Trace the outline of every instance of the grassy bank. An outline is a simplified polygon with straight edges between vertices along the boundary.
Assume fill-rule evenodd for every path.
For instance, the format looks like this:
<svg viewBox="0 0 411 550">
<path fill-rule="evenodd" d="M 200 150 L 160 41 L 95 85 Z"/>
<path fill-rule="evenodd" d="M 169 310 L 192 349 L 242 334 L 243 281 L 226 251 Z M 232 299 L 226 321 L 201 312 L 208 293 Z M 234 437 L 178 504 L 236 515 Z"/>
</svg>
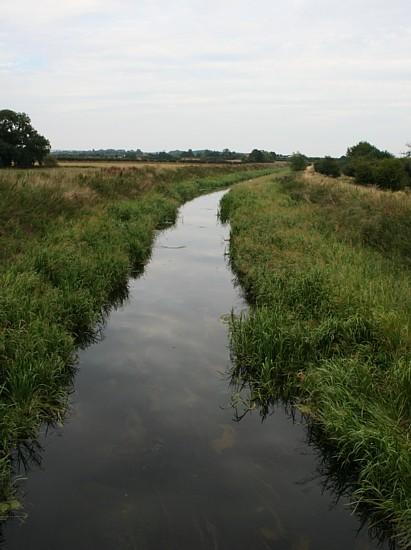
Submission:
<svg viewBox="0 0 411 550">
<path fill-rule="evenodd" d="M 72 376 L 76 349 L 90 341 L 109 308 L 127 295 L 127 283 L 130 273 L 141 268 L 149 256 L 155 230 L 173 222 L 179 205 L 197 195 L 270 172 L 274 168 L 221 166 L 181 167 L 142 166 L 128 169 L 116 167 L 100 168 L 61 168 L 45 170 L 0 170 L 0 450 L 0 512 L 2 516 L 18 505 L 12 483 L 14 459 L 18 448 L 22 449 L 35 439 L 41 424 L 61 421 L 66 410 L 67 392 Z"/>
<path fill-rule="evenodd" d="M 373 522 L 386 526 L 399 544 L 405 547 L 411 543 L 411 344 L 410 331 L 411 309 L 410 245 L 411 195 L 356 188 L 327 178 L 285 176 L 277 179 L 271 176 L 257 182 L 240 184 L 222 199 L 221 216 L 231 222 L 230 254 L 232 263 L 252 305 L 248 315 L 231 319 L 231 342 L 235 363 L 234 376 L 251 387 L 251 402 L 260 406 L 264 415 L 277 398 L 298 405 L 307 415 L 341 469 L 350 471 L 353 503 L 357 510 L 370 512 Z"/>
</svg>

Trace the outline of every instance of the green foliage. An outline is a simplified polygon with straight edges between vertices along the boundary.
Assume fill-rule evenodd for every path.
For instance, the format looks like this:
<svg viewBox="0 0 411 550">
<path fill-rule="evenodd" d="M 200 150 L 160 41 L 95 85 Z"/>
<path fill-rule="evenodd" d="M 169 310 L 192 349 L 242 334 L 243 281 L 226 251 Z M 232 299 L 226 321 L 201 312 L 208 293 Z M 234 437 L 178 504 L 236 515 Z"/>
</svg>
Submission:
<svg viewBox="0 0 411 550">
<path fill-rule="evenodd" d="M 314 163 L 314 167 L 315 171 L 331 177 L 339 177 L 341 174 L 340 166 L 337 160 L 327 156 L 323 159 L 321 159 Z"/>
<path fill-rule="evenodd" d="M 360 158 L 377 159 L 393 158 L 393 155 L 387 151 L 380 150 L 366 141 L 363 141 L 358 143 L 358 144 L 347 149 L 346 155 L 347 159 L 351 160 Z"/>
<path fill-rule="evenodd" d="M 50 144 L 48 140 L 42 136 L 32 127 L 30 119 L 25 113 L 19 113 L 9 110 L 0 110 L 0 166 L 7 167 L 13 166 L 26 167 L 33 166 L 36 162 L 41 165 L 44 159 L 50 153 Z"/>
<path fill-rule="evenodd" d="M 249 161 L 250 162 L 261 163 L 265 161 L 265 157 L 263 152 L 262 151 L 257 149 L 253 149 L 249 155 L 248 159 Z"/>
<path fill-rule="evenodd" d="M 408 159 L 396 159 L 392 154 L 387 151 L 382 151 L 367 142 L 361 142 L 356 145 L 348 149 L 343 168 L 344 173 L 349 176 L 354 177 L 356 182 L 363 185 L 375 185 L 381 188 L 397 191 L 405 188 L 411 186 L 411 170 Z"/>
<path fill-rule="evenodd" d="M 235 363 L 233 375 L 239 386 L 248 385 L 250 392 L 251 408 L 257 405 L 263 415 L 269 414 L 277 398 L 299 406 L 316 429 L 341 470 L 348 471 L 355 509 L 367 509 L 375 523 L 381 522 L 404 548 L 411 543 L 411 463 L 410 459 L 411 391 L 411 281 L 409 269 L 404 267 L 404 249 L 400 239 L 392 241 L 394 232 L 402 233 L 409 227 L 411 208 L 409 201 L 399 201 L 395 195 L 360 190 L 335 182 L 318 185 L 293 177 L 283 180 L 235 187 L 222 201 L 222 217 L 231 223 L 230 255 L 232 264 L 252 303 L 248 315 L 230 317 L 231 346 Z M 397 252 L 389 257 L 368 246 L 367 225 L 382 249 L 386 243 L 397 242 Z M 391 228 L 391 233 L 384 226 L 386 217 Z M 353 240 L 356 233 L 363 235 Z"/>
<path fill-rule="evenodd" d="M 383 189 L 388 189 L 393 191 L 397 191 L 411 186 L 411 175 L 409 167 L 409 162 L 405 159 L 386 158 L 381 160 L 370 160 L 366 158 L 360 158 L 352 162 L 346 167 L 345 172 L 355 178 L 356 183 L 364 185 L 375 185 Z"/>
<path fill-rule="evenodd" d="M 306 156 L 298 152 L 295 152 L 290 158 L 290 166 L 293 171 L 303 171 L 308 165 L 308 161 Z"/>
</svg>

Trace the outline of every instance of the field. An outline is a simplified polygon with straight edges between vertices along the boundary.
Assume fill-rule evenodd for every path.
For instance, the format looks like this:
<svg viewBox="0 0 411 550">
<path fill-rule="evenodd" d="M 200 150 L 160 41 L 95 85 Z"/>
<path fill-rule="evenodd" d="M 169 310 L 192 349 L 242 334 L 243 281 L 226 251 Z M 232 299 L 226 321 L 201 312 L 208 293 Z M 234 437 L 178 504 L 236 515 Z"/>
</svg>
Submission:
<svg viewBox="0 0 411 550">
<path fill-rule="evenodd" d="M 112 167 L 121 168 L 136 168 L 143 171 L 147 168 L 175 170 L 185 167 L 204 167 L 206 164 L 199 162 L 161 162 L 137 161 L 117 160 L 113 161 L 107 160 L 60 160 L 58 164 L 60 168 L 78 168 L 82 169 L 87 168 L 114 168 Z M 217 168 L 227 167 L 227 163 L 216 163 L 212 165 Z M 233 164 L 238 167 L 238 162 Z"/>
<path fill-rule="evenodd" d="M 336 180 L 310 173 L 302 175 L 268 176 L 257 183 L 243 183 L 235 187 L 222 201 L 221 216 L 231 224 L 230 256 L 232 265 L 252 305 L 248 315 L 230 317 L 231 346 L 234 362 L 233 381 L 238 387 L 248 387 L 250 408 L 258 407 L 263 415 L 269 414 L 273 405 L 280 400 L 300 409 L 306 416 L 313 431 L 336 468 L 349 479 L 349 490 L 355 511 L 371 513 L 372 524 L 387 532 L 404 548 L 411 544 L 411 336 L 410 331 L 411 309 L 411 195 L 405 192 L 392 193 L 352 185 L 346 178 Z"/>
<path fill-rule="evenodd" d="M 200 194 L 272 172 L 276 167 L 218 165 L 214 166 L 168 165 L 131 165 L 89 166 L 82 165 L 45 169 L 0 171 L 0 497 L 0 514 L 4 516 L 20 506 L 13 487 L 13 468 L 17 457 L 24 458 L 25 449 L 34 442 L 41 424 L 62 422 L 66 410 L 68 391 L 76 363 L 76 349 L 94 340 L 108 310 L 127 296 L 127 285 L 130 275 L 140 271 L 149 257 L 155 230 L 173 223 L 180 204 Z"/>
</svg>

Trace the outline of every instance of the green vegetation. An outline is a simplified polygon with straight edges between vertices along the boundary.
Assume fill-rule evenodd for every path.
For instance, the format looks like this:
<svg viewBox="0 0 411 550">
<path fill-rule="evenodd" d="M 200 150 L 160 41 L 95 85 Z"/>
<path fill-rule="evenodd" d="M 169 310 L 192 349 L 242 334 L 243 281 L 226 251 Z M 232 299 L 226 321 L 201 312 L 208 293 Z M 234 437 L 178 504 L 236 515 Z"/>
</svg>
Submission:
<svg viewBox="0 0 411 550">
<path fill-rule="evenodd" d="M 327 156 L 323 159 L 318 160 L 314 164 L 314 168 L 316 172 L 332 177 L 339 177 L 341 174 L 340 166 L 337 160 Z"/>
<path fill-rule="evenodd" d="M 384 189 L 389 189 L 395 191 L 411 187 L 411 158 L 396 158 L 389 152 L 380 150 L 374 146 L 366 142 L 361 142 L 355 146 L 348 148 L 346 156 L 341 162 L 342 170 L 345 174 L 354 178 L 356 183 L 363 185 L 374 185 Z"/>
<path fill-rule="evenodd" d="M 76 161 L 80 160 L 95 161 L 103 161 L 112 160 L 158 162 L 199 162 L 203 163 L 248 162 L 256 163 L 263 162 L 274 162 L 278 160 L 287 160 L 288 157 L 284 155 L 278 155 L 274 152 L 270 152 L 262 150 L 254 149 L 249 153 L 238 152 L 227 149 L 220 151 L 206 149 L 200 150 L 178 150 L 154 152 L 144 152 L 140 149 L 133 150 L 115 149 L 97 150 L 57 150 L 52 153 L 55 158 L 62 161 L 67 160 Z"/>
<path fill-rule="evenodd" d="M 341 470 L 350 471 L 353 507 L 359 512 L 366 510 L 375 524 L 384 525 L 400 545 L 407 548 L 411 541 L 411 344 L 410 331 L 411 309 L 410 245 L 411 225 L 411 196 L 405 193 L 391 193 L 347 185 L 340 181 L 311 174 L 309 178 L 300 176 L 268 177 L 258 182 L 240 184 L 222 199 L 221 217 L 231 223 L 231 262 L 251 302 L 249 315 L 231 316 L 230 329 L 234 365 L 233 375 L 240 385 L 248 384 L 251 392 L 251 406 L 258 405 L 265 415 L 277 398 L 299 407 L 306 415 Z"/>
<path fill-rule="evenodd" d="M 289 160 L 291 169 L 296 172 L 303 171 L 308 165 L 308 160 L 306 156 L 298 152 L 296 152 L 291 156 Z"/>
<path fill-rule="evenodd" d="M 248 156 L 247 161 L 249 162 L 258 163 L 273 162 L 277 160 L 277 154 L 274 152 L 268 152 L 263 150 L 253 149 L 249 155 Z"/>
<path fill-rule="evenodd" d="M 0 172 L 0 447 L 0 511 L 3 516 L 17 506 L 12 483 L 13 455 L 18 447 L 36 438 L 41 423 L 60 422 L 64 416 L 67 400 L 67 389 L 72 377 L 76 348 L 92 340 L 109 307 L 127 295 L 127 281 L 131 272 L 140 269 L 149 256 L 155 229 L 173 223 L 179 204 L 199 194 L 227 186 L 240 181 L 272 172 L 273 168 L 260 169 L 248 164 L 240 172 L 236 166 L 178 167 L 156 167 L 92 169 L 6 170 Z"/>
<path fill-rule="evenodd" d="M 48 140 L 42 136 L 32 127 L 30 118 L 24 113 L 19 113 L 9 110 L 0 110 L 0 167 L 9 167 L 13 165 L 20 167 L 29 167 L 37 163 L 41 165 L 50 151 L 50 144 Z"/>
</svg>

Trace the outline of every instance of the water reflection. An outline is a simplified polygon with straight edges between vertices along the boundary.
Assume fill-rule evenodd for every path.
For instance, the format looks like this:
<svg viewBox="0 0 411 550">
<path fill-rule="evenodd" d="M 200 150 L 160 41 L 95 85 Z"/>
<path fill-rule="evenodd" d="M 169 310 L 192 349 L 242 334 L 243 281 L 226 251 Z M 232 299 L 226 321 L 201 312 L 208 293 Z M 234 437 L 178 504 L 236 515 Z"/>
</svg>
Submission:
<svg viewBox="0 0 411 550">
<path fill-rule="evenodd" d="M 64 425 L 43 433 L 39 443 L 43 448 L 41 468 L 33 468 L 23 486 L 27 516 L 26 522 L 11 521 L 5 527 L 4 550 L 69 550 L 158 549 L 315 550 L 360 550 L 377 548 L 364 532 L 357 534 L 358 520 L 349 515 L 344 498 L 330 509 L 330 496 L 317 476 L 318 462 L 315 449 L 307 444 L 306 428 L 279 409 L 262 424 L 258 414 L 247 414 L 240 422 L 232 422 L 232 410 L 226 406 L 230 401 L 231 388 L 221 376 L 230 366 L 226 327 L 221 318 L 233 308 L 238 311 L 246 307 L 224 258 L 229 230 L 217 221 L 216 212 L 222 192 L 195 199 L 182 209 L 177 225 L 159 234 L 150 263 L 142 276 L 129 282 L 129 299 L 108 317 L 102 340 L 81 351 L 69 415 Z"/>
<path fill-rule="evenodd" d="M 319 483 L 326 498 L 330 499 L 330 508 L 338 507 L 341 503 L 353 511 L 353 505 L 348 506 L 355 489 L 357 476 L 355 470 L 347 465 L 342 465 L 335 455 L 335 448 L 328 443 L 319 427 L 306 415 L 302 413 L 291 403 L 284 400 L 281 396 L 281 388 L 273 398 L 259 392 L 258 383 L 254 383 L 247 375 L 247 371 L 234 366 L 228 372 L 228 378 L 231 389 L 231 406 L 233 410 L 233 418 L 235 422 L 240 422 L 250 414 L 258 414 L 263 423 L 273 415 L 280 413 L 288 416 L 290 421 L 305 428 L 307 444 L 317 457 L 317 465 L 314 473 L 309 477 L 298 482 L 303 487 L 314 482 Z M 360 508 L 356 506 L 354 511 L 359 523 L 357 533 L 367 532 L 371 539 L 375 540 L 381 547 L 385 546 L 391 550 L 395 550 L 397 546 L 392 538 L 393 534 L 384 523 L 378 521 L 378 516 L 371 510 L 364 506 Z"/>
</svg>

